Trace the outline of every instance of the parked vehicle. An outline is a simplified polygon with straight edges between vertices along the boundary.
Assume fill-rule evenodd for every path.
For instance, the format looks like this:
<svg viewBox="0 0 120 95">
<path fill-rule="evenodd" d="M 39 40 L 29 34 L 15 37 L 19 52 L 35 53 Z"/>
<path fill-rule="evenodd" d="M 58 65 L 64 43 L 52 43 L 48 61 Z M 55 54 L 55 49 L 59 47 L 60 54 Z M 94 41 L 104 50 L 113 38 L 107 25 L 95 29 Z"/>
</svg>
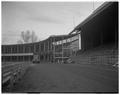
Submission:
<svg viewBox="0 0 120 95">
<path fill-rule="evenodd" d="M 38 54 L 34 54 L 33 59 L 33 61 L 31 62 L 36 63 L 40 63 L 40 59 Z"/>
</svg>

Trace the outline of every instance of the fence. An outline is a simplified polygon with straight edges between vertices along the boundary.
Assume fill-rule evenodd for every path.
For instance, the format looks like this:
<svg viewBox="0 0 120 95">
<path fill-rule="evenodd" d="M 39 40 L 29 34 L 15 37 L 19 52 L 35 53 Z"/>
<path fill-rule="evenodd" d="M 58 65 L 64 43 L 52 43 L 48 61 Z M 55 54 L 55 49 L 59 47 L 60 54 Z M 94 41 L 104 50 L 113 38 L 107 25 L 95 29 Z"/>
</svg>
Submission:
<svg viewBox="0 0 120 95">
<path fill-rule="evenodd" d="M 6 65 L 3 65 L 2 68 L 2 92 L 7 92 L 11 91 L 15 83 L 17 83 L 22 77 L 27 69 L 29 65 L 28 63 L 10 63 Z"/>
</svg>

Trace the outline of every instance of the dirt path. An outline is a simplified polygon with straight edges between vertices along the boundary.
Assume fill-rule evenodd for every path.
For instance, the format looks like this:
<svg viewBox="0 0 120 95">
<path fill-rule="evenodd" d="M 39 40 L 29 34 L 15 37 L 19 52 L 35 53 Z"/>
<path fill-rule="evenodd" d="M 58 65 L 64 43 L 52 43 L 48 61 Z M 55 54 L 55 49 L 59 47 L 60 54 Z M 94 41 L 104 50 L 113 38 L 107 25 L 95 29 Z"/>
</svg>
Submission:
<svg viewBox="0 0 120 95">
<path fill-rule="evenodd" d="M 34 65 L 30 67 L 27 71 L 25 75 L 19 84 L 15 85 L 15 87 L 13 90 L 13 92 L 117 92 L 117 72 L 109 70 L 106 70 L 101 68 L 99 69 L 95 67 L 93 67 L 82 65 L 75 65 L 55 64 L 37 64 L 39 65 Z"/>
</svg>

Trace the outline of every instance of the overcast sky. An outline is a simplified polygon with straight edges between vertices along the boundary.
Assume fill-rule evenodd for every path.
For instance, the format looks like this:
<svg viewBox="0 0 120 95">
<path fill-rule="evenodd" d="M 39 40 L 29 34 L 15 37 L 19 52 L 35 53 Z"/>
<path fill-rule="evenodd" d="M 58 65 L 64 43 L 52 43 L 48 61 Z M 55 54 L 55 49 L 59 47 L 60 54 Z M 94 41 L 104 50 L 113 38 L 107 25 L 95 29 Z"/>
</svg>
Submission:
<svg viewBox="0 0 120 95">
<path fill-rule="evenodd" d="M 51 35 L 60 35 L 67 34 L 73 30 L 74 26 L 78 25 L 80 23 L 86 18 L 93 12 L 93 2 L 2 2 L 2 44 L 16 44 L 17 42 L 20 38 L 21 31 L 27 31 L 25 30 L 35 31 L 39 39 L 39 40 L 43 40 L 47 38 Z M 94 2 L 94 7 L 95 9 L 103 3 L 104 2 Z"/>
</svg>

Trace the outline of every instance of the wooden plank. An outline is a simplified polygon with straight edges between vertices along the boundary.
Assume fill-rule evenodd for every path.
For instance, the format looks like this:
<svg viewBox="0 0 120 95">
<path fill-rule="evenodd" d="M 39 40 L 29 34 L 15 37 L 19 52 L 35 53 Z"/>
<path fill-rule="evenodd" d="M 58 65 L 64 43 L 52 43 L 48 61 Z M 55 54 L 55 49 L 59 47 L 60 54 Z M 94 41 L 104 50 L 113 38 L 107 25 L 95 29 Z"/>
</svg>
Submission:
<svg viewBox="0 0 120 95">
<path fill-rule="evenodd" d="M 6 72 L 8 73 L 3 74 L 3 77 L 7 76 L 11 74 L 11 72 Z"/>
<path fill-rule="evenodd" d="M 10 76 L 6 77 L 4 80 L 3 78 L 2 84 L 3 84 L 12 78 L 10 77 L 12 76 Z"/>
</svg>

